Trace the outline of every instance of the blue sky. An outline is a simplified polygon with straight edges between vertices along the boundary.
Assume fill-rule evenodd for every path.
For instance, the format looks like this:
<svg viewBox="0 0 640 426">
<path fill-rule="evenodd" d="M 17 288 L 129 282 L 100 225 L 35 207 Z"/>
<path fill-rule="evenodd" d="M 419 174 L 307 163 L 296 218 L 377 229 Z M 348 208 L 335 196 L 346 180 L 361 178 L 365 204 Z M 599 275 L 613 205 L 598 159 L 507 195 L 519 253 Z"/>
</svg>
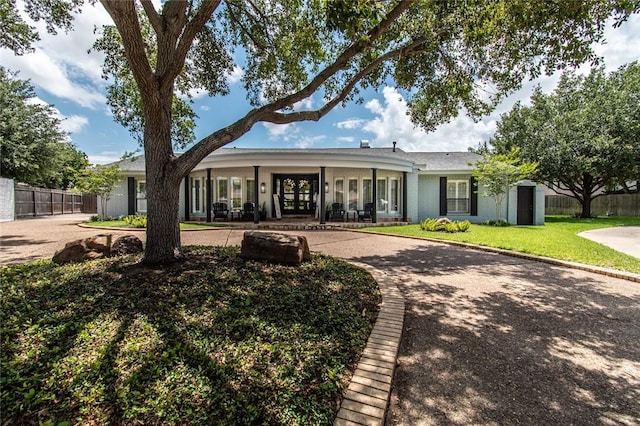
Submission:
<svg viewBox="0 0 640 426">
<path fill-rule="evenodd" d="M 110 18 L 100 5 L 86 7 L 76 20 L 73 32 L 52 36 L 41 30 L 42 40 L 36 44 L 34 53 L 18 57 L 8 50 L 0 48 L 0 64 L 19 73 L 19 78 L 30 79 L 35 88 L 39 101 L 54 105 L 63 120 L 63 126 L 76 146 L 88 155 L 90 162 L 100 164 L 118 160 L 127 151 L 134 151 L 139 147 L 127 130 L 114 122 L 106 104 L 106 82 L 101 79 L 102 55 L 95 53 L 87 54 L 95 38 L 93 31 L 94 26 L 110 23 Z M 360 140 L 369 140 L 372 147 L 389 146 L 396 140 L 399 147 L 407 151 L 464 151 L 491 137 L 501 113 L 509 111 L 516 100 L 526 102 L 534 86 L 540 84 L 546 93 L 554 90 L 559 74 L 524 83 L 522 89 L 505 100 L 492 114 L 475 123 L 463 114 L 431 133 L 426 133 L 414 127 L 406 114 L 406 104 L 399 93 L 392 87 L 382 87 L 376 92 L 367 92 L 363 104 L 351 103 L 345 107 L 338 107 L 318 122 L 296 123 L 285 125 L 257 124 L 247 135 L 227 146 L 262 148 L 297 148 L 357 147 Z M 200 138 L 242 117 L 250 109 L 238 82 L 232 84 L 232 94 L 222 99 L 197 98 L 194 107 L 199 117 L 195 135 Z M 635 15 L 619 28 L 608 28 L 605 35 L 606 43 L 594 47 L 596 53 L 603 57 L 608 72 L 626 63 L 640 59 L 640 15 Z M 235 82 L 241 77 L 239 69 L 232 77 Z M 317 99 L 312 98 L 306 101 L 313 107 Z M 579 71 L 588 72 L 586 65 Z"/>
</svg>

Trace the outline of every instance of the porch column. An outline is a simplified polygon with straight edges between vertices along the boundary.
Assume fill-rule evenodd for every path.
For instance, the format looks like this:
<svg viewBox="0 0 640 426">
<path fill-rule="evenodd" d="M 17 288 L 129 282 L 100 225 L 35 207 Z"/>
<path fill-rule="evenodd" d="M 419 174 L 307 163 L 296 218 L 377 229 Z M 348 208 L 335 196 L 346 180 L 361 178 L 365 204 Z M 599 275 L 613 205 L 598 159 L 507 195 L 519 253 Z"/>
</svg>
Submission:
<svg viewBox="0 0 640 426">
<path fill-rule="evenodd" d="M 403 222 L 407 222 L 407 198 L 408 194 L 407 183 L 407 172 L 403 172 L 402 185 L 402 220 Z"/>
<path fill-rule="evenodd" d="M 373 209 L 371 213 L 371 222 L 373 223 L 377 223 L 377 170 L 376 168 L 372 168 L 372 187 L 373 205 Z"/>
<path fill-rule="evenodd" d="M 326 167 L 321 165 L 320 170 L 320 176 L 319 191 L 320 195 L 319 224 L 325 224 L 325 202 L 326 198 L 325 187 L 325 179 L 326 181 L 325 171 Z"/>
<path fill-rule="evenodd" d="M 212 218 L 212 196 L 211 173 L 211 168 L 207 168 L 206 197 L 206 222 L 211 222 Z"/>
<path fill-rule="evenodd" d="M 184 181 L 185 209 L 184 213 L 185 221 L 187 221 L 191 218 L 189 217 L 190 207 L 190 196 L 189 179 L 189 175 L 184 176 Z"/>
<path fill-rule="evenodd" d="M 259 166 L 254 166 L 254 198 L 255 202 L 254 207 L 254 224 L 258 224 L 259 222 L 259 203 L 258 205 L 259 197 Z"/>
</svg>

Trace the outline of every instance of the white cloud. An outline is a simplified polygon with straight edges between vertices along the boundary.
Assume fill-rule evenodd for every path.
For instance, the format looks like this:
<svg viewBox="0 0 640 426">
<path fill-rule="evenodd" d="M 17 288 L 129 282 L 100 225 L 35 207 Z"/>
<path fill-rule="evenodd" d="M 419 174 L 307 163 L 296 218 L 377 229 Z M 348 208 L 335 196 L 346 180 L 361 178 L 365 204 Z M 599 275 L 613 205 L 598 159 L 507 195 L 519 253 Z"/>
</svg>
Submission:
<svg viewBox="0 0 640 426">
<path fill-rule="evenodd" d="M 312 148 L 315 144 L 322 141 L 326 139 L 326 135 L 318 135 L 314 136 L 304 136 L 300 138 L 298 138 L 294 145 L 295 145 L 296 148 L 304 149 L 308 148 Z"/>
<path fill-rule="evenodd" d="M 118 153 L 110 151 L 106 151 L 98 154 L 88 154 L 87 156 L 90 164 L 107 164 L 115 162 L 120 160 L 122 156 L 122 153 Z"/>
<path fill-rule="evenodd" d="M 262 124 L 266 129 L 268 131 L 269 137 L 273 139 L 282 138 L 287 141 L 291 135 L 298 133 L 298 130 L 294 123 L 284 124 L 277 124 L 266 122 L 262 122 Z"/>
<path fill-rule="evenodd" d="M 336 140 L 339 143 L 353 143 L 355 140 L 355 138 L 351 136 L 339 136 L 341 137 L 337 137 Z"/>
<path fill-rule="evenodd" d="M 366 124 L 367 120 L 358 118 L 350 118 L 333 124 L 338 128 L 341 129 L 357 129 L 362 128 L 362 126 Z"/>
<path fill-rule="evenodd" d="M 244 75 L 244 71 L 239 66 L 235 65 L 233 70 L 232 72 L 228 74 L 229 83 L 233 84 L 234 83 L 241 81 L 241 80 Z"/>
<path fill-rule="evenodd" d="M 89 123 L 89 121 L 87 117 L 76 115 L 70 115 L 72 116 L 62 118 L 61 127 L 64 131 L 71 133 L 78 133 L 82 131 Z"/>
<path fill-rule="evenodd" d="M 0 49 L 0 60 L 4 66 L 14 70 L 20 70 L 19 78 L 30 79 L 32 84 L 51 94 L 64 99 L 68 99 L 83 107 L 94 109 L 105 104 L 106 99 L 103 93 L 104 83 L 101 77 L 100 67 L 103 57 L 99 53 L 86 54 L 94 41 L 93 30 L 94 26 L 99 26 L 110 21 L 109 16 L 101 6 L 86 5 L 81 14 L 77 16 L 74 22 L 74 29 L 68 33 L 60 33 L 54 36 L 47 33 L 43 22 L 34 23 L 28 19 L 40 32 L 41 40 L 34 45 L 35 49 L 34 53 L 16 57 L 9 49 Z"/>
</svg>

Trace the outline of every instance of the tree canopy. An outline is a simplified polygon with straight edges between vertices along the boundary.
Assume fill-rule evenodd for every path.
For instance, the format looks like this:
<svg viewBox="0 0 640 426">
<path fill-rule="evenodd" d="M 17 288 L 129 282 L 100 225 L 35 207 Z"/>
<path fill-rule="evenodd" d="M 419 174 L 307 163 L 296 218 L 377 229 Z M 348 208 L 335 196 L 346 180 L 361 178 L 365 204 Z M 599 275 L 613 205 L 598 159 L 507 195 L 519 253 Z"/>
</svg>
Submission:
<svg viewBox="0 0 640 426">
<path fill-rule="evenodd" d="M 33 87 L 28 81 L 18 79 L 16 75 L 0 66 L 0 172 L 3 177 L 12 178 L 19 182 L 46 188 L 67 189 L 72 186 L 79 172 L 88 166 L 86 155 L 69 142 L 66 133 L 60 129 L 60 120 L 56 115 L 52 106 L 34 102 L 35 94 Z"/>
<path fill-rule="evenodd" d="M 406 92 L 412 119 L 428 130 L 458 114 L 461 109 L 476 117 L 490 110 L 507 92 L 519 87 L 523 79 L 595 59 L 590 45 L 601 39 L 605 23 L 612 15 L 618 24 L 639 8 L 637 1 L 586 0 L 565 2 L 532 2 L 528 0 L 474 1 L 445 2 L 428 0 L 381 1 L 373 0 L 231 0 L 167 1 L 157 10 L 151 1 L 100 0 L 115 24 L 104 28 L 95 48 L 107 53 L 103 71 L 112 83 L 108 97 L 116 119 L 138 135 L 144 147 L 147 178 L 148 216 L 146 262 L 160 262 L 175 258 L 181 250 L 178 223 L 179 183 L 207 154 L 243 136 L 258 122 L 282 124 L 305 120 L 319 120 L 337 105 L 359 98 L 360 90 L 392 83 Z M 194 116 L 187 99 L 196 89 L 214 96 L 225 96 L 229 90 L 229 75 L 236 65 L 243 71 L 242 83 L 248 94 L 247 113 L 192 145 L 181 156 L 174 155 L 174 145 L 184 145 L 193 138 L 191 122 Z M 51 9 L 62 0 L 27 0 L 29 13 L 63 26 L 68 23 Z M 314 101 L 311 109 L 295 108 L 296 104 L 312 96 Z M 71 10 L 82 1 L 67 2 Z M 209 118 L 215 120 L 215 110 Z"/>
<path fill-rule="evenodd" d="M 551 183 L 556 192 L 566 194 L 576 199 L 582 206 L 582 217 L 591 217 L 590 205 L 593 199 L 604 194 L 606 190 L 638 191 L 638 181 L 640 177 L 640 65 L 634 62 L 623 67 L 607 76 L 602 67 L 593 68 L 588 76 L 583 76 L 570 72 L 564 73 L 553 93 L 546 95 L 537 87 L 531 98 L 531 106 L 525 106 L 519 103 L 508 113 L 502 116 L 494 136 L 489 141 L 490 148 L 499 153 L 505 153 L 518 146 L 523 159 L 540 163 L 535 176 L 539 181 Z"/>
<path fill-rule="evenodd" d="M 120 179 L 119 172 L 119 164 L 113 164 L 111 165 L 99 165 L 85 169 L 79 177 L 75 188 L 78 192 L 85 193 L 95 194 L 100 197 L 101 208 L 100 213 L 100 217 L 104 220 L 106 217 L 106 208 L 112 192 Z"/>
</svg>

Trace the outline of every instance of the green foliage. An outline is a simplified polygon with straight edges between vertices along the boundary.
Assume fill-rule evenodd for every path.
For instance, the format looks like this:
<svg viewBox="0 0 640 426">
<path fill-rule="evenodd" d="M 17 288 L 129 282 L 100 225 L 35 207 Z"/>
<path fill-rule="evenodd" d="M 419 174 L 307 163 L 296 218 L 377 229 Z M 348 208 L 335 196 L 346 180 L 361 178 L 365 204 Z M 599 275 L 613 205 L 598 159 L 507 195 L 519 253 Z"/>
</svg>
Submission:
<svg viewBox="0 0 640 426">
<path fill-rule="evenodd" d="M 18 79 L 16 75 L 0 66 L 0 169 L 3 177 L 12 178 L 19 182 L 26 183 L 33 186 L 57 189 L 67 189 L 73 186 L 78 176 L 88 165 L 86 156 L 67 141 L 68 135 L 60 129 L 60 122 L 52 106 L 34 102 L 36 96 L 33 86 L 27 81 Z"/>
<path fill-rule="evenodd" d="M 640 226 L 640 217 L 609 217 L 586 219 L 578 219 L 567 217 L 546 216 L 544 226 L 508 226 L 500 227 L 471 224 L 468 232 L 460 233 L 454 233 L 436 232 L 426 235 L 419 225 L 367 228 L 366 231 L 409 236 L 419 238 L 425 237 L 469 243 L 515 251 L 609 268 L 617 269 L 640 274 L 640 260 L 632 256 L 618 252 L 610 248 L 578 236 L 579 232 L 595 229 L 617 226 Z"/>
<path fill-rule="evenodd" d="M 504 220 L 483 220 L 482 225 L 498 227 L 502 227 L 511 226 L 511 225 L 508 221 Z"/>
<path fill-rule="evenodd" d="M 127 225 L 132 226 L 136 228 L 146 228 L 147 224 L 147 218 L 146 214 L 142 214 L 138 213 L 139 214 L 133 215 L 124 216 L 122 220 Z"/>
<path fill-rule="evenodd" d="M 640 114 L 637 109 L 640 102 L 640 64 L 633 62 L 606 76 L 603 68 L 593 68 L 588 76 L 580 76 L 568 71 L 563 74 L 554 92 L 549 95 L 543 94 L 540 88 L 536 89 L 531 98 L 532 104 L 529 108 L 518 103 L 508 114 L 503 115 L 493 138 L 488 141 L 494 152 L 507 153 L 519 146 L 522 159 L 540 164 L 535 175 L 537 180 L 552 183 L 555 190 L 575 198 L 582 206 L 582 217 L 590 217 L 591 200 L 603 194 L 605 189 L 619 189 L 629 192 L 638 190 L 638 181 L 640 177 Z"/>
<path fill-rule="evenodd" d="M 337 411 L 337 403 L 360 356 L 377 315 L 380 296 L 377 285 L 369 273 L 336 259 L 318 255 L 298 268 L 241 260 L 237 248 L 187 248 L 184 261 L 151 270 L 137 265 L 138 257 L 132 256 L 61 266 L 45 261 L 0 268 L 0 322 L 2 341 L 0 388 L 4 424 L 179 424 L 200 425 L 223 424 L 331 424 Z"/>
<path fill-rule="evenodd" d="M 538 163 L 532 163 L 522 162 L 519 157 L 519 148 L 514 148 L 507 154 L 484 153 L 483 158 L 475 163 L 475 167 L 472 171 L 472 175 L 477 179 L 484 189 L 483 196 L 494 198 L 496 209 L 496 217 L 495 221 L 499 223 L 503 221 L 502 216 L 503 210 L 502 206 L 505 198 L 510 188 L 514 186 L 520 181 L 533 175 L 538 167 Z"/>
<path fill-rule="evenodd" d="M 85 171 L 79 178 L 76 184 L 75 190 L 84 193 L 96 194 L 100 197 L 101 207 L 101 217 L 104 221 L 106 217 L 106 208 L 112 192 L 116 185 L 121 179 L 119 172 L 119 166 L 117 163 L 110 165 L 98 165 Z"/>
<path fill-rule="evenodd" d="M 436 232 L 446 232 L 448 233 L 465 232 L 469 229 L 471 223 L 467 220 L 463 221 L 452 221 L 447 218 L 427 218 L 419 224 L 421 230 L 425 231 Z"/>
</svg>

